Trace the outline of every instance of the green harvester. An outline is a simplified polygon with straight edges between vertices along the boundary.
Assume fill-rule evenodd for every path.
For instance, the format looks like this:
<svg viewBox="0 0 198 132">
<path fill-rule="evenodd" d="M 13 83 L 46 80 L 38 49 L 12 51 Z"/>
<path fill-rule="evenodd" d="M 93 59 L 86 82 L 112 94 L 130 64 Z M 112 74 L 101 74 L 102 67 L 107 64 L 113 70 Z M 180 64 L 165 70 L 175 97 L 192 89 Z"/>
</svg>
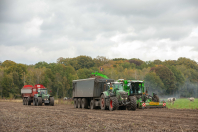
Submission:
<svg viewBox="0 0 198 132">
<path fill-rule="evenodd" d="M 148 95 L 148 88 L 145 88 L 144 83 L 144 81 L 142 80 L 129 80 L 119 79 L 118 82 L 122 82 L 124 87 L 124 91 L 126 91 L 127 92 L 129 97 L 131 96 L 135 96 L 136 98 L 137 108 L 141 108 L 139 109 L 146 108 L 164 108 L 166 107 L 166 103 L 165 101 L 161 102 L 160 102 L 159 98 L 156 93 L 153 93 L 151 97 L 151 95 Z"/>
</svg>

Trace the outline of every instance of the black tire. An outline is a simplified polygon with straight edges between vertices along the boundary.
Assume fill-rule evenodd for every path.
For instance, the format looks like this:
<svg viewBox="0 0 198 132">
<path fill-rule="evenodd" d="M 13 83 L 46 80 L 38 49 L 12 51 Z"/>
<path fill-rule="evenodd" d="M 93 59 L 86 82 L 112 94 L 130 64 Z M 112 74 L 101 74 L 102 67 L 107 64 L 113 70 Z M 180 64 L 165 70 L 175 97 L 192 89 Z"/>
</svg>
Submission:
<svg viewBox="0 0 198 132">
<path fill-rule="evenodd" d="M 134 96 L 130 96 L 129 99 L 130 103 L 127 107 L 128 110 L 132 110 L 135 111 L 137 107 L 136 97 Z"/>
<path fill-rule="evenodd" d="M 23 98 L 23 105 L 25 105 L 25 98 Z"/>
<path fill-rule="evenodd" d="M 36 106 L 35 99 L 34 97 L 33 100 L 33 106 Z"/>
<path fill-rule="evenodd" d="M 109 107 L 109 109 L 110 111 L 117 110 L 119 106 L 118 99 L 115 97 L 110 97 L 109 104 L 110 102 Z"/>
<path fill-rule="evenodd" d="M 95 104 L 95 100 L 91 100 L 90 103 L 90 109 L 95 109 L 96 108 Z"/>
<path fill-rule="evenodd" d="M 35 106 L 38 106 L 38 98 L 36 98 L 35 101 Z"/>
<path fill-rule="evenodd" d="M 83 98 L 81 101 L 81 105 L 82 109 L 87 109 L 88 107 L 88 102 L 86 98 Z"/>
<path fill-rule="evenodd" d="M 74 108 L 78 108 L 78 103 L 77 98 L 74 98 Z"/>
<path fill-rule="evenodd" d="M 29 96 L 27 99 L 27 104 L 30 105 L 31 105 L 31 101 Z"/>
<path fill-rule="evenodd" d="M 50 97 L 50 106 L 54 106 L 54 97 Z"/>
<path fill-rule="evenodd" d="M 42 106 L 42 98 L 40 97 L 38 97 L 38 106 Z"/>
<path fill-rule="evenodd" d="M 105 99 L 104 93 L 103 95 L 102 93 L 100 101 L 101 109 L 102 110 L 106 110 L 107 109 Z"/>
<path fill-rule="evenodd" d="M 80 98 L 78 98 L 78 108 L 82 108 L 81 105 L 81 103 L 82 99 Z"/>
<path fill-rule="evenodd" d="M 25 105 L 27 105 L 27 98 L 25 98 Z"/>
</svg>

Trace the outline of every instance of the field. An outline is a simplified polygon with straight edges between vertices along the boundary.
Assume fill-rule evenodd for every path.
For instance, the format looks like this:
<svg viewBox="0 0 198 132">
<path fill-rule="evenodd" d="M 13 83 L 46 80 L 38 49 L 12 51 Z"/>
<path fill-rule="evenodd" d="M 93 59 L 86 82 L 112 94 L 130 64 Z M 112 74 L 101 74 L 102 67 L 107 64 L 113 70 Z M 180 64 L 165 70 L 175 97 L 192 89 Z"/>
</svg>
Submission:
<svg viewBox="0 0 198 132">
<path fill-rule="evenodd" d="M 174 103 L 174 104 L 167 103 L 167 108 L 172 109 L 197 109 L 198 111 L 198 99 L 195 99 L 194 102 L 189 101 L 187 98 L 180 98 L 182 99 L 177 99 Z"/>
<path fill-rule="evenodd" d="M 19 102 L 8 102 L 0 101 L 0 128 L 1 132 L 34 131 L 52 131 L 50 132 L 59 131 L 71 132 L 82 131 L 86 131 L 90 132 L 97 131 L 115 131 L 119 132 L 126 131 L 171 131 L 176 131 L 180 132 L 183 131 L 187 131 L 191 132 L 193 131 L 198 132 L 198 109 L 169 109 L 165 108 L 151 109 L 139 109 L 135 111 L 120 110 L 112 111 L 107 110 L 103 111 L 99 109 L 94 110 L 86 109 L 79 109 L 73 108 L 73 105 L 70 105 L 64 102 L 65 104 L 58 103 L 54 106 L 26 106 Z"/>
</svg>

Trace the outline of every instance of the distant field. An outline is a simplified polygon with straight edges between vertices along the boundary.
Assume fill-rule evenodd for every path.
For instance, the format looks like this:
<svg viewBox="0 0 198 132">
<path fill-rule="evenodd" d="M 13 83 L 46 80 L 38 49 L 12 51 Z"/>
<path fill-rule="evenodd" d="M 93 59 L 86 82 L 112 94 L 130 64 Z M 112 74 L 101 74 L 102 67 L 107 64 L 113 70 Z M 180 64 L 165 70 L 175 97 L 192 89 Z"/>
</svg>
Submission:
<svg viewBox="0 0 198 132">
<path fill-rule="evenodd" d="M 189 101 L 187 98 L 183 98 L 181 99 L 175 99 L 177 100 L 173 103 L 175 104 L 171 104 L 167 102 L 167 104 L 166 102 L 167 108 L 172 109 L 198 109 L 198 98 L 196 98 L 194 102 Z"/>
</svg>

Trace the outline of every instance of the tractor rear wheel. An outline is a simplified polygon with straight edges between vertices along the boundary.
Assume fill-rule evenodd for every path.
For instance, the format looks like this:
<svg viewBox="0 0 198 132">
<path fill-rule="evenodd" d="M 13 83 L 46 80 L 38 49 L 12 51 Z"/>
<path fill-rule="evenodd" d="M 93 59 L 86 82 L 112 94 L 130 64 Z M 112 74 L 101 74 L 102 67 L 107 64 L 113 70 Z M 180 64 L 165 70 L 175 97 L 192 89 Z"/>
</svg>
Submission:
<svg viewBox="0 0 198 132">
<path fill-rule="evenodd" d="M 110 97 L 109 103 L 110 101 L 109 108 L 110 111 L 117 110 L 119 106 L 118 101 L 119 100 L 115 97 Z"/>
<path fill-rule="evenodd" d="M 83 98 L 81 102 L 81 105 L 83 109 L 87 109 L 88 107 L 88 102 L 86 98 Z"/>
<path fill-rule="evenodd" d="M 78 108 L 78 102 L 77 98 L 74 98 L 74 108 Z"/>
<path fill-rule="evenodd" d="M 136 110 L 137 106 L 136 97 L 135 96 L 131 96 L 129 97 L 130 103 L 127 107 L 128 110 Z"/>
<path fill-rule="evenodd" d="M 50 97 L 50 105 L 53 106 L 54 106 L 54 97 Z"/>
<path fill-rule="evenodd" d="M 82 102 L 81 98 L 78 98 L 78 108 L 82 108 L 81 105 L 81 100 Z"/>
<path fill-rule="evenodd" d="M 96 108 L 95 104 L 95 100 L 91 100 L 90 103 L 90 109 L 95 109 Z"/>
<path fill-rule="evenodd" d="M 40 97 L 38 97 L 38 106 L 42 106 L 42 98 Z"/>
<path fill-rule="evenodd" d="M 105 97 L 103 93 L 101 96 L 100 102 L 101 108 L 101 110 L 106 110 L 107 109 L 106 106 Z"/>
</svg>

